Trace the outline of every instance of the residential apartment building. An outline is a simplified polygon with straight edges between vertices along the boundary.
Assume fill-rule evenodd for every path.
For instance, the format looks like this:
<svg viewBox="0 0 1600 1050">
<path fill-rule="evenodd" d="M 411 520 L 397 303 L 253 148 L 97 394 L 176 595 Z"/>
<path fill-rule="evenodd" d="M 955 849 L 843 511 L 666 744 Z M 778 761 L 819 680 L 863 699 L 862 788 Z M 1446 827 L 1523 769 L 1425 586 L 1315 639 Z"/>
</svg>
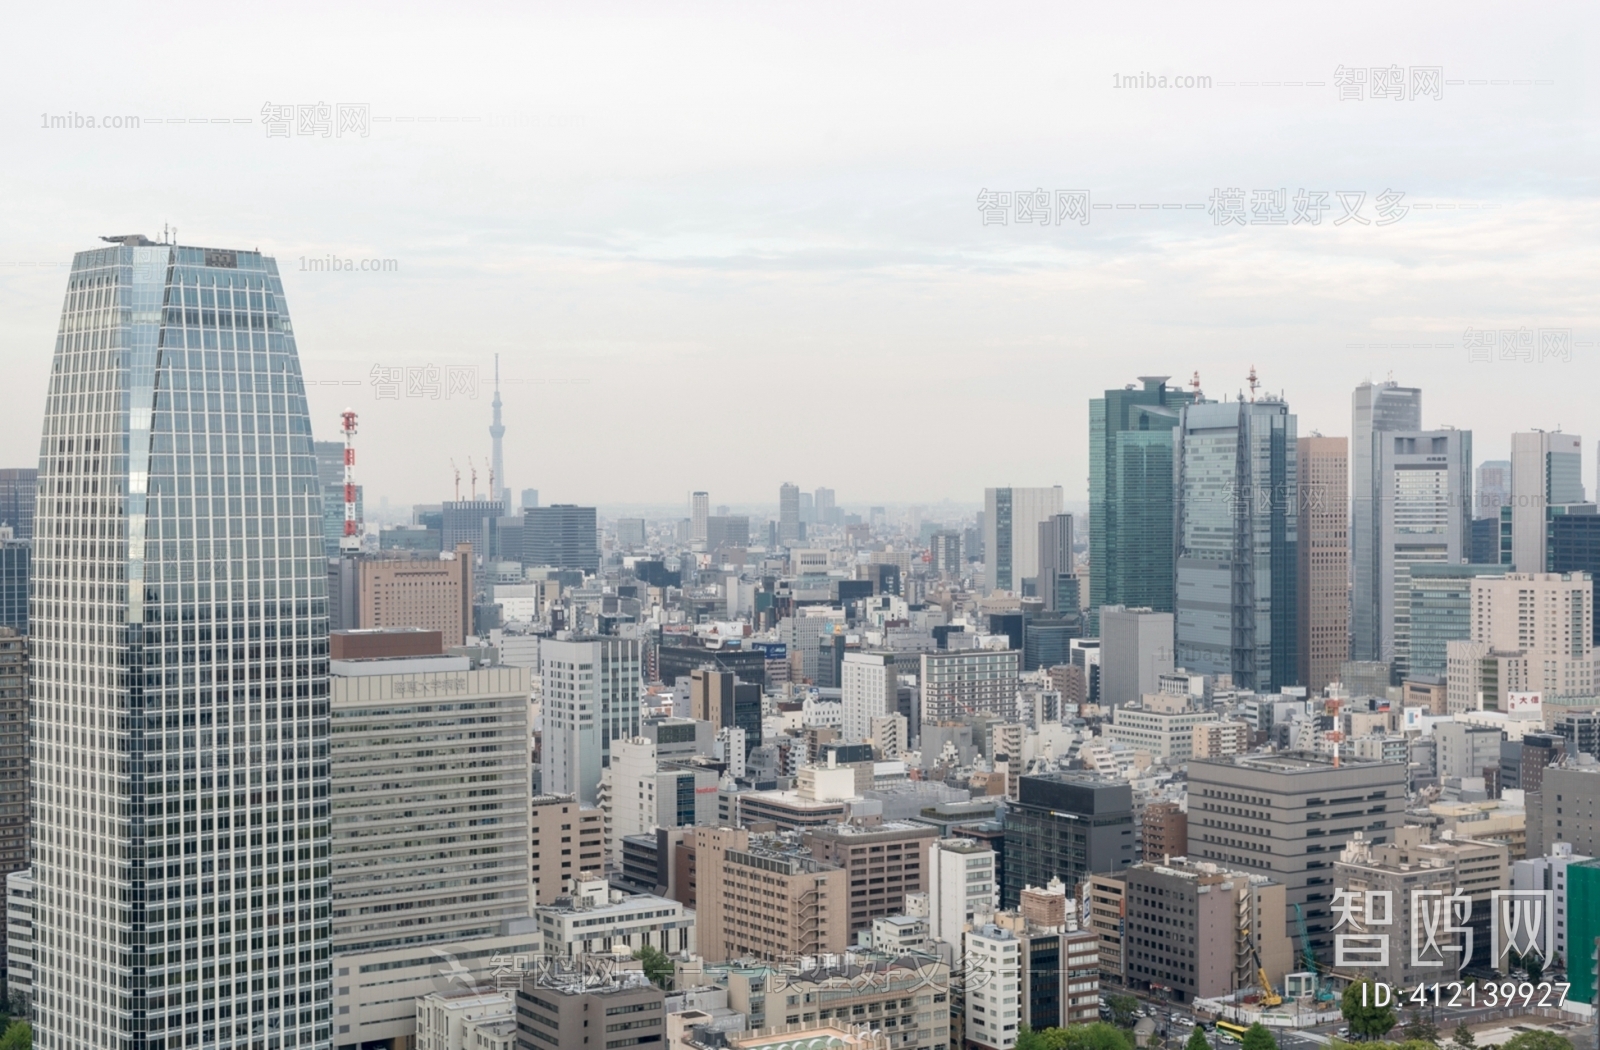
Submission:
<svg viewBox="0 0 1600 1050">
<path fill-rule="evenodd" d="M 1253 729 L 1248 723 L 1237 721 L 1205 721 L 1195 725 L 1192 730 L 1190 757 L 1206 759 L 1220 758 L 1247 752 L 1251 746 L 1253 738 Z"/>
<path fill-rule="evenodd" d="M 1188 846 L 1187 815 L 1177 801 L 1160 801 L 1147 804 L 1143 811 L 1140 830 L 1141 844 L 1141 859 L 1155 861 L 1174 856 L 1185 856 Z"/>
<path fill-rule="evenodd" d="M 1021 941 L 1012 931 L 991 923 L 972 927 L 965 933 L 964 960 L 967 976 L 964 1010 L 964 1045 L 985 1050 L 1009 1050 L 1016 1045 L 1022 1021 L 1020 996 L 1022 968 Z"/>
<path fill-rule="evenodd" d="M 565 892 L 570 879 L 580 874 L 604 871 L 606 846 L 604 813 L 598 808 L 583 806 L 575 796 L 546 794 L 531 798 L 529 821 L 531 900 L 535 905 L 548 905 Z"/>
<path fill-rule="evenodd" d="M 846 652 L 841 669 L 841 692 L 844 718 L 842 739 L 850 744 L 872 740 L 872 722 L 897 711 L 898 699 L 898 678 L 894 654 L 886 652 Z"/>
<path fill-rule="evenodd" d="M 1019 654 L 1016 650 L 973 649 L 921 653 L 918 683 L 921 694 L 920 724 L 924 727 L 943 722 L 953 722 L 975 714 L 991 714 L 1000 722 L 1013 723 L 1017 721 Z"/>
</svg>

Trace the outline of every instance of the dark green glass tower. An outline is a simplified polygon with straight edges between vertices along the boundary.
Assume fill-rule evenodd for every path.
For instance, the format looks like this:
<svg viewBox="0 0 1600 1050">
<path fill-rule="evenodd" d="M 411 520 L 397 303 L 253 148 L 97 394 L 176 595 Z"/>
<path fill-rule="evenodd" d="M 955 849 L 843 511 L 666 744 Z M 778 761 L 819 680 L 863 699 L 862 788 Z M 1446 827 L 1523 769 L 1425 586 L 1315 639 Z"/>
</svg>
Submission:
<svg viewBox="0 0 1600 1050">
<path fill-rule="evenodd" d="M 1166 386 L 1166 376 L 1140 377 L 1140 385 L 1106 391 L 1104 397 L 1090 400 L 1090 512 L 1089 516 L 1090 576 L 1090 634 L 1098 635 L 1098 609 L 1104 605 L 1119 604 L 1167 612 L 1174 610 L 1173 513 L 1173 435 L 1180 407 L 1193 401 L 1194 393 Z"/>
</svg>

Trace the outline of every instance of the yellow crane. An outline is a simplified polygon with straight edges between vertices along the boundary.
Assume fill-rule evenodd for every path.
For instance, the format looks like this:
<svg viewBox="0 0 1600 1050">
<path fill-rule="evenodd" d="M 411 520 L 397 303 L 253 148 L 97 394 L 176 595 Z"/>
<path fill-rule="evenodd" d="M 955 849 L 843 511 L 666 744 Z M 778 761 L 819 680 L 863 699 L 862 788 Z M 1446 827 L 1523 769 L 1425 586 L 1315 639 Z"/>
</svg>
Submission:
<svg viewBox="0 0 1600 1050">
<path fill-rule="evenodd" d="M 1251 931 L 1247 927 L 1242 931 L 1250 948 L 1252 960 L 1255 964 L 1257 979 L 1262 992 L 1262 1004 L 1266 1007 L 1276 1007 L 1282 1004 L 1282 997 L 1276 993 L 1262 964 L 1257 950 L 1251 937 Z"/>
</svg>

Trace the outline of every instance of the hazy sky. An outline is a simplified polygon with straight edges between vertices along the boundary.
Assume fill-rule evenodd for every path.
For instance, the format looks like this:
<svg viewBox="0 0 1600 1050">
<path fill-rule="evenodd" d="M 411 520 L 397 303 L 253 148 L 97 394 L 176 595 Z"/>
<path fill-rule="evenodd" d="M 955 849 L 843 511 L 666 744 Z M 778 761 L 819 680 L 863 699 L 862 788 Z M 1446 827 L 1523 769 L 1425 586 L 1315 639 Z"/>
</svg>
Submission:
<svg viewBox="0 0 1600 1050">
<path fill-rule="evenodd" d="M 539 488 L 545 502 L 670 503 L 701 487 L 718 503 L 775 502 L 780 481 L 836 488 L 840 502 L 980 501 L 985 484 L 1064 485 L 1072 502 L 1086 493 L 1087 399 L 1144 374 L 1199 375 L 1208 394 L 1237 393 L 1250 366 L 1298 412 L 1302 433 L 1348 434 L 1350 388 L 1367 376 L 1424 387 L 1424 424 L 1472 427 L 1479 460 L 1504 455 L 1511 430 L 1554 426 L 1586 435 L 1586 484 L 1594 495 L 1600 344 L 1596 6 L 1386 3 L 1285 4 L 299 5 L 17 5 L 8 10 L 0 114 L 10 131 L 0 171 L 0 463 L 32 466 L 68 262 L 102 235 L 178 229 L 181 244 L 259 248 L 279 259 L 319 437 L 332 437 L 341 408 L 361 412 L 360 473 L 371 503 L 449 499 L 451 462 L 487 461 L 491 362 L 501 354 L 509 484 Z M 438 368 L 440 394 L 379 398 L 372 371 Z M 292 122 L 275 138 L 263 107 L 325 105 L 330 134 Z M 1044 190 L 1050 224 L 1017 222 L 1018 191 Z M 394 262 L 376 273 L 310 270 L 326 257 Z M 1005 224 L 984 222 L 983 191 L 1012 194 Z M 1211 87 L 1140 87 L 1141 75 L 1210 79 Z M 49 127 L 108 116 L 139 118 L 137 128 Z M 1469 333 L 1496 332 L 1490 361 L 1473 361 Z M 1292 223 L 1298 195 L 1321 223 Z M 1248 220 L 1270 218 L 1282 189 L 1284 226 Z"/>
</svg>

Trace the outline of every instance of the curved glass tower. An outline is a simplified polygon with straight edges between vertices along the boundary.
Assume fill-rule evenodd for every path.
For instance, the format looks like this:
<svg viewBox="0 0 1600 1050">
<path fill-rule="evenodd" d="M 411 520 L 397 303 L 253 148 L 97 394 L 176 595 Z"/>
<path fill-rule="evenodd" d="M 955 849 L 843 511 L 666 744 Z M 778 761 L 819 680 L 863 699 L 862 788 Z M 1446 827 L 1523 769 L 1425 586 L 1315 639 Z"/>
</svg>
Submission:
<svg viewBox="0 0 1600 1050">
<path fill-rule="evenodd" d="M 135 235 L 74 258 L 53 358 L 40 450 L 31 613 L 36 644 L 33 666 L 33 866 L 36 885 L 34 1035 L 40 1047 L 169 1050 L 185 1046 L 259 1049 L 330 1046 L 327 617 L 320 498 L 303 382 L 276 264 L 258 253 L 156 244 Z"/>
</svg>

